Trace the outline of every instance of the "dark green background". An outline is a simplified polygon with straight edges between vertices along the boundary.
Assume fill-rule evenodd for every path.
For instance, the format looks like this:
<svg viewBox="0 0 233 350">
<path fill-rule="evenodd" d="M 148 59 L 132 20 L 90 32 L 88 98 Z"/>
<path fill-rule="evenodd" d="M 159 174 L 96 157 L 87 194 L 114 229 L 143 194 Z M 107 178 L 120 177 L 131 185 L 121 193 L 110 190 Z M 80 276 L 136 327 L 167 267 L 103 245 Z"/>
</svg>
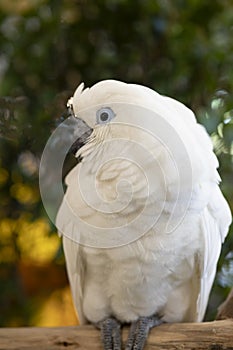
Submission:
<svg viewBox="0 0 233 350">
<path fill-rule="evenodd" d="M 193 109 L 199 121 L 204 124 L 212 137 L 220 163 L 220 173 L 223 181 L 222 190 L 233 208 L 233 97 L 233 2 L 229 0 L 101 0 L 91 1 L 87 0 L 21 1 L 1 1 L 0 3 L 0 133 L 1 171 L 7 170 L 8 174 L 7 180 L 0 186 L 0 220 L 7 217 L 14 221 L 23 213 L 30 214 L 28 220 L 32 222 L 46 215 L 39 199 L 23 204 L 12 195 L 11 189 L 17 176 L 25 184 L 31 188 L 33 193 L 38 193 L 38 171 L 25 174 L 20 166 L 19 157 L 28 150 L 34 159 L 39 159 L 47 139 L 55 125 L 65 113 L 65 106 L 67 99 L 82 80 L 87 87 L 100 80 L 110 78 L 147 85 L 161 93 L 174 97 Z M 10 262 L 0 260 L 0 325 L 19 325 L 31 325 L 34 313 L 37 307 L 35 299 L 31 299 L 24 288 L 18 266 L 22 255 L 18 242 L 17 226 L 11 233 L 11 253 L 13 257 Z M 208 318 L 214 317 L 218 305 L 225 297 L 233 283 L 233 237 L 232 230 L 225 243 L 213 292 L 210 301 Z M 50 263 L 64 268 L 64 261 L 60 248 Z M 6 246 L 4 239 L 0 237 L 0 257 Z M 50 235 L 56 234 L 52 224 Z"/>
</svg>

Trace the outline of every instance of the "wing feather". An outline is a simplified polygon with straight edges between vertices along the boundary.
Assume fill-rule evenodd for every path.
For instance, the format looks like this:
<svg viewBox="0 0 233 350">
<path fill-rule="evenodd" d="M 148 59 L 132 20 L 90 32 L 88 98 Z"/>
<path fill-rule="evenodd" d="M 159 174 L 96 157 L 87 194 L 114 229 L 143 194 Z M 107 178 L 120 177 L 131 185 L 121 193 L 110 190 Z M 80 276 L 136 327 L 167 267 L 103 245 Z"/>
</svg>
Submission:
<svg viewBox="0 0 233 350">
<path fill-rule="evenodd" d="M 66 266 L 72 294 L 73 300 L 80 324 L 84 324 L 88 323 L 83 313 L 82 304 L 83 306 L 83 294 L 84 280 L 85 266 L 83 256 L 82 258 L 81 246 L 76 243 L 70 239 L 63 235 L 63 245 L 65 256 L 66 262 Z"/>
<path fill-rule="evenodd" d="M 231 220 L 231 215 L 229 207 L 217 184 L 216 184 L 212 192 L 209 202 L 202 215 L 202 230 L 204 241 L 204 248 L 203 246 L 204 257 L 199 259 L 199 273 L 195 274 L 195 279 L 199 278 L 199 284 L 196 279 L 195 284 L 200 286 L 199 293 L 196 305 L 196 321 L 200 322 L 203 319 L 206 309 L 210 292 L 215 278 L 217 265 L 221 250 L 221 246 L 227 234 Z"/>
</svg>

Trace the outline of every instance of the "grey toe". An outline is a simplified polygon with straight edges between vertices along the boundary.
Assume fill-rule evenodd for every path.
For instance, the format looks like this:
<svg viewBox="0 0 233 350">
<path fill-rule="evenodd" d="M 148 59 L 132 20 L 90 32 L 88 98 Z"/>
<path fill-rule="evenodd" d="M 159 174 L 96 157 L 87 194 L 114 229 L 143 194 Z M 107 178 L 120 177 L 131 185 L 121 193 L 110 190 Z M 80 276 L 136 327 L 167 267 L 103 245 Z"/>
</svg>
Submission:
<svg viewBox="0 0 233 350">
<path fill-rule="evenodd" d="M 152 316 L 146 317 L 139 317 L 139 319 L 131 324 L 131 325 L 128 338 L 126 343 L 125 350 L 143 350 L 144 347 L 149 333 L 150 329 L 163 323 L 163 321 L 156 315 Z"/>
<path fill-rule="evenodd" d="M 101 332 L 101 337 L 104 349 L 105 350 L 121 350 L 121 324 L 114 318 L 107 318 L 102 321 L 98 322 L 97 327 L 100 328 Z"/>
</svg>

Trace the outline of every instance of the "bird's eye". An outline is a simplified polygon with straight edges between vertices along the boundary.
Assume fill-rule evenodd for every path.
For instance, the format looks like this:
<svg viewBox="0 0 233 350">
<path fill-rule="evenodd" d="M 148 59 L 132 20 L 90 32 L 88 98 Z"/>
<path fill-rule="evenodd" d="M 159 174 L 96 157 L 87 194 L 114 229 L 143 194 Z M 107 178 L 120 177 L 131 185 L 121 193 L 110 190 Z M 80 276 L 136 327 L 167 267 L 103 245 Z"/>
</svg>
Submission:
<svg viewBox="0 0 233 350">
<path fill-rule="evenodd" d="M 115 114 L 111 108 L 107 107 L 103 108 L 101 108 L 101 109 L 97 111 L 96 116 L 97 114 L 97 123 L 100 124 L 108 123 L 111 119 L 115 117 Z"/>
</svg>

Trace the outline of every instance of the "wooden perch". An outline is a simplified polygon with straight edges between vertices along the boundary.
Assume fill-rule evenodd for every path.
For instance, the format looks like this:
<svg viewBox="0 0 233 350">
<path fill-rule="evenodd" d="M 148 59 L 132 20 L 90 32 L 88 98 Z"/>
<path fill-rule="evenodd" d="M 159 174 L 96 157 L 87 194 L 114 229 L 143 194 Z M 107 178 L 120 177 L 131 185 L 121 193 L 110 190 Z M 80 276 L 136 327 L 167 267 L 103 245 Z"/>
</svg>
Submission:
<svg viewBox="0 0 233 350">
<path fill-rule="evenodd" d="M 192 350 L 233 350 L 233 319 L 226 320 L 202 323 L 170 324 L 165 324 L 153 329 L 150 334 L 145 350 L 153 349 L 154 350 L 175 350 L 179 349 Z M 60 350 L 64 349 L 73 350 L 83 349 L 102 350 L 100 339 L 100 332 L 92 326 L 87 326 L 48 328 L 4 328 L 0 329 L 0 350 Z M 129 330 L 126 327 L 123 331 L 123 342 L 125 342 Z"/>
</svg>

